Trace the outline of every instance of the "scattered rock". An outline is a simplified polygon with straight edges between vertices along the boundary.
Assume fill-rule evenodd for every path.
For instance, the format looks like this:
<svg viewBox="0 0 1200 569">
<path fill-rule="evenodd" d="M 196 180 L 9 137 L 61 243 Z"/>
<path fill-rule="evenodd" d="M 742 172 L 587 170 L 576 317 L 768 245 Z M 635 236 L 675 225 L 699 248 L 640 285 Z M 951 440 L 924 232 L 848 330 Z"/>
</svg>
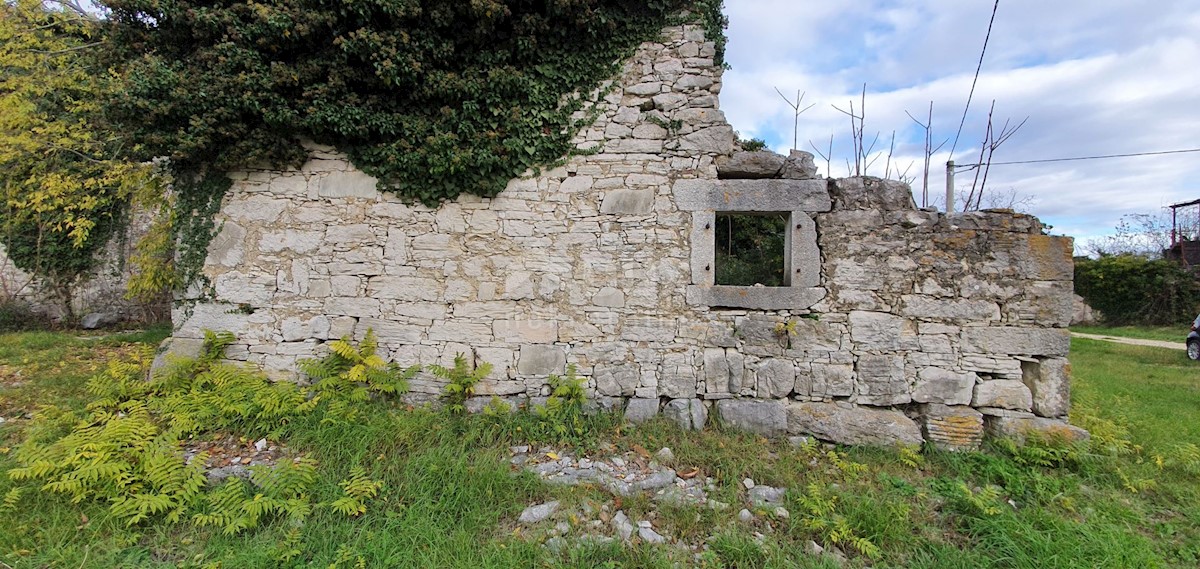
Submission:
<svg viewBox="0 0 1200 569">
<path fill-rule="evenodd" d="M 744 487 L 749 490 L 754 489 L 756 485 L 754 480 L 750 478 L 747 478 L 742 481 Z"/>
<path fill-rule="evenodd" d="M 634 526 L 623 511 L 618 511 L 612 520 L 612 524 L 620 538 L 624 541 L 629 541 L 631 538 L 634 531 Z"/>
<path fill-rule="evenodd" d="M 91 313 L 84 316 L 80 322 L 80 326 L 84 329 L 89 330 L 93 330 L 114 325 L 120 322 L 121 318 L 120 314 L 112 313 Z"/>
<path fill-rule="evenodd" d="M 751 504 L 757 507 L 782 504 L 787 489 L 767 486 L 758 486 L 750 488 L 748 493 Z"/>
<path fill-rule="evenodd" d="M 747 509 L 743 509 L 739 511 L 738 516 L 739 521 L 746 523 L 753 521 L 754 517 L 752 513 Z"/>
<path fill-rule="evenodd" d="M 519 522 L 523 524 L 535 524 L 545 520 L 552 516 L 557 510 L 560 504 L 557 500 L 551 502 L 530 506 L 525 509 L 520 515 Z"/>
<path fill-rule="evenodd" d="M 638 534 L 643 541 L 653 544 L 661 544 L 667 541 L 665 537 L 658 533 L 651 527 L 649 522 L 645 521 L 639 523 Z"/>
<path fill-rule="evenodd" d="M 776 507 L 773 511 L 776 518 L 783 519 L 788 519 L 790 516 L 790 512 L 786 508 L 782 507 Z"/>
<path fill-rule="evenodd" d="M 664 447 L 655 453 L 655 457 L 659 462 L 664 463 L 673 463 L 675 460 L 675 456 L 670 448 Z"/>
</svg>

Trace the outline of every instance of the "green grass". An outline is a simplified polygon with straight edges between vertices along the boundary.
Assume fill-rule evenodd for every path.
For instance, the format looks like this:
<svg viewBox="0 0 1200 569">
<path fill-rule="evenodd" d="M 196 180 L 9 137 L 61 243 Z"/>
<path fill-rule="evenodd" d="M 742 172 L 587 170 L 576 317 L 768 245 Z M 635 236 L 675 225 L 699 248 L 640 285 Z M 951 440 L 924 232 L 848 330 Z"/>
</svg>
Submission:
<svg viewBox="0 0 1200 569">
<path fill-rule="evenodd" d="M 834 568 L 835 560 L 805 554 L 810 540 L 832 546 L 836 526 L 878 548 L 879 559 L 870 559 L 840 536 L 848 567 L 991 568 L 1195 567 L 1200 561 L 1200 470 L 1181 445 L 1200 443 L 1200 369 L 1177 351 L 1073 340 L 1073 420 L 1094 429 L 1096 444 L 1086 450 L 1061 450 L 1048 467 L 1029 464 L 1038 454 L 995 447 L 972 453 L 926 452 L 915 458 L 892 449 L 801 447 L 714 427 L 700 433 L 684 433 L 664 421 L 630 428 L 604 417 L 593 419 L 578 443 L 595 453 L 671 447 L 677 469 L 698 467 L 717 484 L 710 497 L 732 505 L 727 511 L 695 506 L 665 507 L 642 495 L 620 499 L 619 507 L 636 519 L 656 512 L 659 532 L 709 547 L 699 554 L 666 546 L 595 544 L 553 552 L 541 546 L 545 528 L 519 528 L 515 518 L 527 504 L 559 499 L 568 511 L 587 505 L 618 507 L 618 499 L 598 487 L 555 488 L 509 468 L 507 448 L 536 427 L 530 417 L 454 417 L 441 412 L 378 403 L 353 424 L 323 422 L 316 416 L 294 423 L 288 445 L 317 461 L 320 479 L 310 490 L 315 503 L 334 499 L 351 468 L 361 467 L 384 487 L 361 517 L 350 518 L 319 507 L 301 526 L 279 521 L 234 536 L 184 523 L 155 522 L 129 528 L 109 516 L 105 504 L 79 502 L 28 490 L 16 508 L 0 512 L 0 562 L 10 567 L 356 567 L 629 567 Z M 56 332 L 0 335 L 0 369 L 21 379 L 0 386 L 0 415 L 11 417 L 49 403 L 81 410 L 87 400 L 81 386 L 106 357 L 127 356 L 157 342 L 162 333 L 90 340 Z M 740 482 L 748 476 L 761 484 L 789 487 L 785 502 L 791 517 L 777 521 L 761 514 L 750 526 L 735 519 L 746 498 Z M 0 448 L 20 444 L 24 420 L 0 425 Z M 16 465 L 11 454 L 0 452 L 0 472 Z M 0 475 L 0 495 L 15 485 Z"/>
<path fill-rule="evenodd" d="M 1130 338 L 1175 342 L 1183 345 L 1189 330 L 1189 324 L 1185 324 L 1177 326 L 1167 326 L 1151 327 L 1129 326 L 1108 327 L 1104 326 L 1072 326 L 1071 331 L 1080 333 Z"/>
</svg>

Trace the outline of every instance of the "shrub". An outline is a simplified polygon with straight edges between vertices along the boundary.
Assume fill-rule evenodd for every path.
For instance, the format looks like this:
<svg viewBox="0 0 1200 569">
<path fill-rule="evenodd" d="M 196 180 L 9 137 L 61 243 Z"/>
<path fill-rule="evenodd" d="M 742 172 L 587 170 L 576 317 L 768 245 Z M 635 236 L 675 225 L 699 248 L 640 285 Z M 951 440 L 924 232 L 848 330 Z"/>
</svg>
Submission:
<svg viewBox="0 0 1200 569">
<path fill-rule="evenodd" d="M 1105 322 L 1114 325 L 1173 325 L 1191 321 L 1200 309 L 1200 285 L 1194 275 L 1182 266 L 1167 260 L 1156 260 L 1129 254 L 1103 255 L 1097 259 L 1079 257 L 1075 259 L 1075 290 L 1093 308 L 1102 312 Z"/>
</svg>

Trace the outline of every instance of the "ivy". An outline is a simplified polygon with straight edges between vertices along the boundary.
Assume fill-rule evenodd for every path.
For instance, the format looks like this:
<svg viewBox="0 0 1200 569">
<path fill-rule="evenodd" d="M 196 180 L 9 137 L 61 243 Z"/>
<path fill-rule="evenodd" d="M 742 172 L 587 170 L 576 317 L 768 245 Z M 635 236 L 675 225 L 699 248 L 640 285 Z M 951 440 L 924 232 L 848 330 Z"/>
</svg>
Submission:
<svg viewBox="0 0 1200 569">
<path fill-rule="evenodd" d="M 466 193 L 487 197 L 498 195 L 509 180 L 570 155 L 572 137 L 590 118 L 583 111 L 597 88 L 641 42 L 652 39 L 685 9 L 703 24 L 722 50 L 724 23 L 720 0 L 559 0 L 533 3 L 514 0 L 403 0 L 353 3 L 307 0 L 279 2 L 103 0 L 109 16 L 106 29 L 109 56 L 123 83 L 108 102 L 109 115 L 142 142 L 147 156 L 169 156 L 175 172 L 232 171 L 250 165 L 298 166 L 308 155 L 298 142 L 303 137 L 345 151 L 358 168 L 380 180 L 380 188 L 431 206 Z M 189 191 L 203 191 L 184 184 L 179 198 Z"/>
</svg>

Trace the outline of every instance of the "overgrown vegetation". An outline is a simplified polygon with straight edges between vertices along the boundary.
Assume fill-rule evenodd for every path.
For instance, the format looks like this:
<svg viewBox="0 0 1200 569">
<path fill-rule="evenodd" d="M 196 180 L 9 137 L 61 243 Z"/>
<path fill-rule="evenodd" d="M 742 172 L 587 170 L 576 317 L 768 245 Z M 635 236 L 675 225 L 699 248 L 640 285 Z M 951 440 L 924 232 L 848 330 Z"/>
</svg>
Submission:
<svg viewBox="0 0 1200 569">
<path fill-rule="evenodd" d="M 98 24 L 91 15 L 71 3 L 12 0 L 0 3 L 0 241 L 16 266 L 36 276 L 69 321 L 73 319 L 71 299 L 76 286 L 94 270 L 97 252 L 125 226 L 127 206 L 134 195 L 161 192 L 151 167 L 128 160 L 131 143 L 103 119 L 103 102 L 116 88 L 110 75 L 90 57 L 100 42 Z"/>
<path fill-rule="evenodd" d="M 401 567 L 838 567 L 1194 567 L 1200 559 L 1200 416 L 1194 370 L 1179 352 L 1085 341 L 1073 343 L 1074 420 L 1094 435 L 1087 447 L 1066 447 L 1047 440 L 1023 447 L 1001 445 L 971 453 L 859 448 L 837 450 L 811 440 L 797 446 L 718 428 L 686 434 L 664 421 L 629 427 L 583 414 L 583 432 L 558 439 L 596 456 L 670 446 L 675 469 L 714 479 L 710 498 L 729 505 L 746 503 L 745 479 L 788 489 L 783 502 L 790 516 L 753 506 L 755 520 L 737 522 L 737 506 L 724 509 L 663 503 L 642 495 L 615 496 L 594 488 L 543 486 L 532 475 L 515 474 L 507 461 L 510 444 L 550 444 L 562 430 L 538 431 L 552 409 L 582 410 L 587 403 L 581 379 L 569 372 L 555 381 L 558 403 L 541 411 L 461 416 L 419 407 L 410 410 L 382 394 L 367 399 L 356 421 L 324 421 L 324 405 L 255 432 L 279 431 L 299 458 L 201 492 L 173 523 L 146 498 L 145 520 L 128 527 L 139 508 L 114 514 L 111 503 L 40 490 L 38 485 L 1 477 L 0 560 L 9 566 L 160 567 L 396 566 Z M 24 411 L 45 403 L 81 419 L 121 401 L 134 401 L 144 382 L 91 379 L 93 394 L 84 392 L 89 376 L 129 378 L 121 366 L 145 361 L 147 350 L 118 340 L 84 341 L 62 334 L 7 334 L 0 343 L 0 417 L 1 471 L 27 467 L 17 460 L 26 439 L 48 440 L 52 423 L 22 419 Z M 633 519 L 652 519 L 660 533 L 709 547 L 699 553 L 665 546 L 586 543 L 575 538 L 593 530 L 583 518 L 566 517 L 570 534 L 562 550 L 541 545 L 549 534 L 512 522 L 525 506 L 554 498 L 575 517 L 588 508 L 622 509 Z M 810 539 L 828 550 L 838 547 L 850 558 L 844 563 L 806 553 Z M 89 370 L 89 361 L 101 352 L 114 357 L 118 367 Z M 11 385 L 12 367 L 22 368 L 21 385 Z M 233 412 L 231 425 L 254 423 Z M 69 436 L 79 420 L 58 425 Z"/>
<path fill-rule="evenodd" d="M 1154 259 L 1132 254 L 1103 255 L 1098 258 L 1076 257 L 1074 278 L 1075 290 L 1091 307 L 1100 311 L 1107 325 L 1166 325 L 1190 322 L 1200 311 L 1200 283 L 1192 273 L 1177 263 L 1162 259 Z"/>
<path fill-rule="evenodd" d="M 252 164 L 298 165 L 307 155 L 297 139 L 306 138 L 346 151 L 356 166 L 381 180 L 381 187 L 430 205 L 465 193 L 493 197 L 513 178 L 563 158 L 571 151 L 570 138 L 593 117 L 581 112 L 595 89 L 639 43 L 652 38 L 683 9 L 692 9 L 710 31 L 721 32 L 720 2 L 708 0 L 578 0 L 541 4 L 494 0 L 467 3 L 451 0 L 334 6 L 313 0 L 251 5 L 235 2 L 154 2 L 142 0 L 108 0 L 102 3 L 110 10 L 106 36 L 112 63 L 119 68 L 123 87 L 110 101 L 111 115 L 127 127 L 152 156 L 169 156 L 176 171 L 228 171 Z"/>
<path fill-rule="evenodd" d="M 789 213 L 755 214 L 739 214 L 721 213 L 716 216 L 715 239 L 715 282 L 719 285 L 736 285 L 751 286 L 757 284 L 768 286 L 783 286 L 785 282 L 785 256 L 787 252 L 785 247 L 789 218 Z"/>
</svg>

